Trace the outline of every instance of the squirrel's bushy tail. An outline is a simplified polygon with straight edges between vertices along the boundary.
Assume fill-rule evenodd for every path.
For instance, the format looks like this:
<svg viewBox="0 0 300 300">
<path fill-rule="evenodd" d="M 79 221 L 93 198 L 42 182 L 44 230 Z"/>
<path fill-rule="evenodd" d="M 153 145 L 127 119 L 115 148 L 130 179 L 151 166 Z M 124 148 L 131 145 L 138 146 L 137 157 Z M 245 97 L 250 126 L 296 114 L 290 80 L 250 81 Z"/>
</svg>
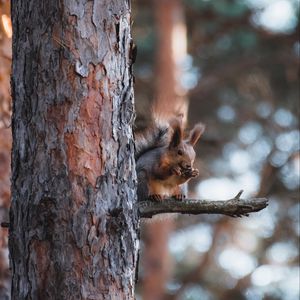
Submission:
<svg viewBox="0 0 300 300">
<path fill-rule="evenodd" d="M 140 157 L 145 153 L 155 148 L 165 146 L 168 142 L 168 126 L 154 123 L 151 126 L 140 132 L 135 133 L 135 158 L 136 160 Z"/>
<path fill-rule="evenodd" d="M 182 128 L 182 115 L 176 113 L 172 111 L 159 111 L 157 107 L 152 106 L 151 111 L 151 125 L 142 131 L 135 132 L 135 158 L 136 160 L 140 157 L 145 153 L 151 150 L 156 148 L 165 146 L 170 143 L 170 135 L 172 131 L 176 127 Z"/>
</svg>

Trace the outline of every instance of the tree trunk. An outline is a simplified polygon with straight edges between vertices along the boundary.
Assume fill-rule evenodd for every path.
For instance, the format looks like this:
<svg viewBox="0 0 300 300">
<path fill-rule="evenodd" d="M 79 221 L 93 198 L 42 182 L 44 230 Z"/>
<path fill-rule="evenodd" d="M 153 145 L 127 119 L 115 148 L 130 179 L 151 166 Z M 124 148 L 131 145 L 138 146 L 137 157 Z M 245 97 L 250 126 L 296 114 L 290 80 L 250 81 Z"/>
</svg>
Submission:
<svg viewBox="0 0 300 300">
<path fill-rule="evenodd" d="M 9 243 L 12 273 L 12 299 L 134 299 L 134 281 L 138 244 L 138 217 L 133 205 L 136 200 L 136 179 L 132 133 L 133 99 L 131 66 L 130 5 L 128 0 L 98 1 L 81 0 L 77 1 L 27 1 L 17 0 L 12 2 L 13 42 L 12 92 L 13 102 L 12 202 L 10 217 L 10 235 Z"/>
</svg>

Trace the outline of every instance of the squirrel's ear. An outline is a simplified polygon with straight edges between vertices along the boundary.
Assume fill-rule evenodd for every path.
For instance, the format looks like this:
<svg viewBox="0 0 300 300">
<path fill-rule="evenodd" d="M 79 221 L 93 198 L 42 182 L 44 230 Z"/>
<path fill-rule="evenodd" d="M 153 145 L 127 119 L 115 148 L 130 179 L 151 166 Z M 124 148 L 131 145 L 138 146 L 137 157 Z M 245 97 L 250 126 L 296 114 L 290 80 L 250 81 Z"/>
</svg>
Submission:
<svg viewBox="0 0 300 300">
<path fill-rule="evenodd" d="M 182 129 L 181 122 L 177 120 L 172 120 L 174 121 L 170 122 L 170 128 L 171 126 L 173 130 L 171 138 L 169 147 L 171 148 L 176 147 L 181 143 L 183 137 L 183 133 Z"/>
<path fill-rule="evenodd" d="M 205 129 L 205 125 L 201 123 L 199 123 L 194 126 L 194 127 L 190 132 L 188 139 L 188 142 L 193 146 L 195 145 L 203 133 Z"/>
</svg>

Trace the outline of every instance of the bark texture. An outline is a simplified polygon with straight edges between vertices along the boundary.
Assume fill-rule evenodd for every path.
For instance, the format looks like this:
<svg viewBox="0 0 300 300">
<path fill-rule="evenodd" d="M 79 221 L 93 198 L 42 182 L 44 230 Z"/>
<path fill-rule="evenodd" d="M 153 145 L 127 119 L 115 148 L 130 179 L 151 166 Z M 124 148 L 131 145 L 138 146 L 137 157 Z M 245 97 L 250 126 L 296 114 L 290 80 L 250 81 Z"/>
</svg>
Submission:
<svg viewBox="0 0 300 300">
<path fill-rule="evenodd" d="M 10 214 L 10 236 L 9 243 L 12 272 L 12 299 L 134 299 L 134 281 L 138 244 L 138 219 L 134 204 L 136 200 L 134 150 L 131 127 L 133 119 L 133 97 L 131 67 L 130 4 L 128 0 L 98 1 L 79 0 L 29 1 L 16 0 L 12 2 L 13 42 L 12 92 L 13 102 L 12 203 Z"/>
</svg>

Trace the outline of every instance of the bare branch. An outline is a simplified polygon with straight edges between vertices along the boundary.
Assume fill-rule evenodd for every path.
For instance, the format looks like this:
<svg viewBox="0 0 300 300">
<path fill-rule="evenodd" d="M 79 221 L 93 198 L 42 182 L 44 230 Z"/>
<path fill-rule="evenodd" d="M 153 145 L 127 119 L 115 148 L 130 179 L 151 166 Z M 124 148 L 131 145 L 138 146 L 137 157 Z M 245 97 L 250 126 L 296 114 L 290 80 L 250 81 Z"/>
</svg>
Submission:
<svg viewBox="0 0 300 300">
<path fill-rule="evenodd" d="M 138 203 L 138 208 L 140 216 L 144 218 L 150 218 L 156 214 L 169 213 L 194 214 L 222 214 L 227 215 L 232 217 L 236 217 L 249 216 L 249 213 L 256 212 L 261 210 L 268 206 L 268 199 L 264 198 L 254 198 L 245 200 L 240 198 L 242 191 L 240 191 L 234 198 L 227 200 L 219 200 L 215 201 L 209 200 L 201 200 L 187 199 L 180 201 L 173 198 L 166 199 L 160 202 L 156 202 L 149 200 L 145 200 Z"/>
</svg>

